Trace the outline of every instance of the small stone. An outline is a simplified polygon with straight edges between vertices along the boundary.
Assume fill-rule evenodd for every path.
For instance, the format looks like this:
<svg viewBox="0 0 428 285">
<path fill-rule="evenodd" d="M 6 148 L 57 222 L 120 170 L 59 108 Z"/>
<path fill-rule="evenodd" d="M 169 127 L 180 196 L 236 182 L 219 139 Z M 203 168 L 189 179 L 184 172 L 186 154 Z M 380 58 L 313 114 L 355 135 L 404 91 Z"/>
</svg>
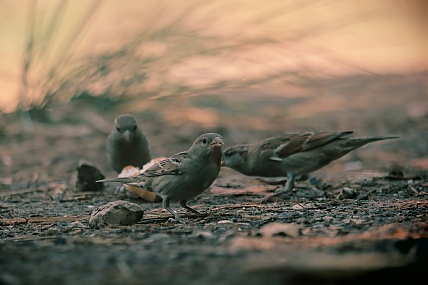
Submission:
<svg viewBox="0 0 428 285">
<path fill-rule="evenodd" d="M 305 208 L 303 206 L 299 204 L 296 204 L 291 207 L 293 210 L 301 210 Z"/>
<path fill-rule="evenodd" d="M 101 228 L 105 226 L 120 225 L 129 225 L 137 223 L 143 216 L 144 212 L 143 208 L 137 204 L 121 200 L 118 200 L 99 207 L 92 212 L 89 222 L 89 226 L 92 228 Z"/>
<path fill-rule="evenodd" d="M 91 191 L 101 191 L 105 189 L 103 183 L 96 183 L 95 181 L 104 179 L 105 177 L 97 168 L 89 163 L 82 160 L 76 169 L 73 173 L 72 178 L 72 184 L 74 184 L 74 192 Z"/>
<path fill-rule="evenodd" d="M 361 185 L 371 185 L 373 182 L 373 178 L 371 177 L 360 177 L 352 181 L 353 183 Z"/>
<path fill-rule="evenodd" d="M 338 197 L 338 199 L 353 199 L 357 198 L 357 197 L 359 193 L 357 190 L 346 187 L 344 187 L 340 193 Z"/>
</svg>

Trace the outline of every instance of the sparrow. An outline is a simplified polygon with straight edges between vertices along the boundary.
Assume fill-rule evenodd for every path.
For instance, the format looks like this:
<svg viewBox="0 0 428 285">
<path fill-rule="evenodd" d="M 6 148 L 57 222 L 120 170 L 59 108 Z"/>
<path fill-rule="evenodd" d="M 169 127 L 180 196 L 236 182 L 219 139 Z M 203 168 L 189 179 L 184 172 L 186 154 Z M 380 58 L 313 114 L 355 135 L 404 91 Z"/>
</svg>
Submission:
<svg viewBox="0 0 428 285">
<path fill-rule="evenodd" d="M 381 136 L 361 138 L 344 138 L 354 132 L 348 130 L 346 132 L 334 133 L 323 132 L 298 134 L 286 134 L 267 139 L 257 144 L 245 145 L 239 145 L 228 148 L 223 154 L 222 165 L 229 167 L 243 174 L 250 176 L 275 177 L 287 176 L 287 182 L 283 190 L 274 196 L 278 196 L 291 190 L 294 188 L 295 177 L 304 176 L 321 168 L 333 161 L 340 158 L 346 154 L 369 143 L 381 140 L 399 138 L 396 136 Z"/>
<path fill-rule="evenodd" d="M 208 188 L 218 176 L 221 166 L 223 140 L 222 136 L 216 133 L 207 133 L 198 137 L 188 151 L 178 153 L 153 165 L 139 175 L 130 177 L 99 180 L 96 182 L 120 182 L 132 186 L 140 187 L 153 192 L 160 196 L 163 200 L 163 207 L 173 215 L 177 221 L 181 221 L 180 215 L 170 208 L 170 200 L 179 200 L 181 207 L 198 214 L 199 212 L 186 205 L 188 200 L 198 195 Z"/>
<path fill-rule="evenodd" d="M 141 168 L 145 164 L 149 162 L 151 158 L 146 137 L 138 126 L 134 116 L 125 114 L 117 117 L 114 122 L 114 127 L 107 139 L 107 147 L 108 155 L 111 167 L 117 172 L 120 173 L 124 167 L 130 165 Z"/>
</svg>

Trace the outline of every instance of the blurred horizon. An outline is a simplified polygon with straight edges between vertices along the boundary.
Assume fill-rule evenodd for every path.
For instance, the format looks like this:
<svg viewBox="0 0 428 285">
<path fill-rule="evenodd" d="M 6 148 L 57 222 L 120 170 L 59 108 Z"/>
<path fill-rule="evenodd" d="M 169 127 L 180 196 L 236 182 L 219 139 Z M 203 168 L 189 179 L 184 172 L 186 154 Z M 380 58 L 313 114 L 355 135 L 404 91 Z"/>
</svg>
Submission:
<svg viewBox="0 0 428 285">
<path fill-rule="evenodd" d="M 428 38 L 425 33 L 428 22 L 428 2 L 420 1 L 215 1 L 128 1 L 7 1 L 1 0 L 1 57 L 0 80 L 2 95 L 0 99 L 0 112 L 11 113 L 19 108 L 25 110 L 43 106 L 49 102 L 65 102 L 84 93 L 95 96 L 119 97 L 137 103 L 157 98 L 180 96 L 195 96 L 226 93 L 245 97 L 247 93 L 288 98 L 313 97 L 312 103 L 297 111 L 298 116 L 343 108 L 356 99 L 349 96 L 363 96 L 355 106 L 369 107 L 376 96 L 393 88 L 397 93 L 391 92 L 393 104 L 408 103 L 415 97 L 415 105 L 428 94 Z M 367 94 L 366 86 L 376 89 L 375 95 Z M 325 105 L 325 98 L 329 98 L 329 103 Z"/>
</svg>

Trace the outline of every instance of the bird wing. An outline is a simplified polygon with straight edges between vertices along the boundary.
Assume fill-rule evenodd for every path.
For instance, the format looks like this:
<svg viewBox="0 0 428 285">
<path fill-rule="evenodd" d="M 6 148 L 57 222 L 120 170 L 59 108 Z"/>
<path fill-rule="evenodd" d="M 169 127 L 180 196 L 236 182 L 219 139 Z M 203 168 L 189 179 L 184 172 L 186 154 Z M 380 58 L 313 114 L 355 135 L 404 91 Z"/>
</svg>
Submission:
<svg viewBox="0 0 428 285">
<path fill-rule="evenodd" d="M 155 164 L 150 167 L 144 172 L 141 175 L 148 177 L 160 176 L 165 175 L 178 175 L 182 174 L 182 169 L 181 171 L 180 166 L 183 160 L 188 157 L 188 156 L 187 152 L 180 152 L 170 157 Z"/>
<path fill-rule="evenodd" d="M 260 150 L 258 151 L 274 150 L 284 143 L 288 143 L 289 142 L 299 135 L 293 134 L 286 134 L 275 137 L 269 138 L 261 142 L 258 148 Z"/>
<path fill-rule="evenodd" d="M 353 133 L 352 130 L 348 132 L 332 133 L 323 132 L 315 133 L 307 133 L 296 135 L 289 136 L 287 140 L 283 140 L 285 141 L 275 149 L 275 156 L 270 159 L 277 160 L 282 159 L 291 155 L 295 153 L 300 152 L 307 151 L 321 146 L 326 144 L 339 138 Z"/>
<path fill-rule="evenodd" d="M 332 133 L 322 132 L 314 134 L 312 134 L 308 141 L 307 141 L 305 145 L 302 146 L 302 150 L 300 151 L 305 151 L 319 147 L 333 141 L 337 140 L 337 139 L 342 137 L 354 133 L 351 131 L 347 131 L 349 132 Z"/>
</svg>

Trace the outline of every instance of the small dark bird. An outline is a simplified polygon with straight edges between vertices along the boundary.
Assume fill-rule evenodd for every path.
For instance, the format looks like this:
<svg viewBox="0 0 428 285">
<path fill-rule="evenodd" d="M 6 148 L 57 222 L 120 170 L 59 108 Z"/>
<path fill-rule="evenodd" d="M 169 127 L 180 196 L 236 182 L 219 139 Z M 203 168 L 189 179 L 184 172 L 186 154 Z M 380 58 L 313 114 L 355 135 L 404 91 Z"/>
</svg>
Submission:
<svg viewBox="0 0 428 285">
<path fill-rule="evenodd" d="M 346 154 L 371 142 L 388 139 L 399 138 L 396 136 L 382 136 L 363 138 L 343 138 L 346 136 L 353 133 L 351 130 L 347 132 L 333 133 L 322 132 L 316 133 L 292 134 L 287 134 L 267 139 L 257 144 L 249 145 L 239 145 L 231 147 L 224 151 L 222 165 L 229 167 L 248 176 L 276 177 L 287 176 L 287 182 L 283 190 L 278 195 L 291 191 L 294 187 L 294 183 L 296 176 L 303 176 L 320 169 L 335 160 L 340 158 Z"/>
<path fill-rule="evenodd" d="M 135 117 L 131 115 L 120 115 L 115 119 L 114 128 L 110 134 L 107 141 L 107 149 L 111 167 L 117 172 L 120 173 L 124 167 L 130 165 L 141 168 L 145 164 L 149 162 L 151 158 L 146 138 L 137 124 Z"/>
<path fill-rule="evenodd" d="M 129 185 L 143 188 L 156 193 L 163 199 L 163 207 L 169 211 L 179 221 L 181 220 L 179 214 L 173 211 L 169 205 L 171 200 L 179 200 L 182 207 L 193 212 L 201 214 L 187 205 L 187 201 L 201 193 L 209 187 L 217 177 L 221 167 L 222 152 L 223 140 L 221 135 L 214 133 L 207 133 L 198 137 L 188 151 L 178 153 L 153 165 L 144 172 L 137 176 L 100 180 L 96 182 L 120 182 Z"/>
</svg>

